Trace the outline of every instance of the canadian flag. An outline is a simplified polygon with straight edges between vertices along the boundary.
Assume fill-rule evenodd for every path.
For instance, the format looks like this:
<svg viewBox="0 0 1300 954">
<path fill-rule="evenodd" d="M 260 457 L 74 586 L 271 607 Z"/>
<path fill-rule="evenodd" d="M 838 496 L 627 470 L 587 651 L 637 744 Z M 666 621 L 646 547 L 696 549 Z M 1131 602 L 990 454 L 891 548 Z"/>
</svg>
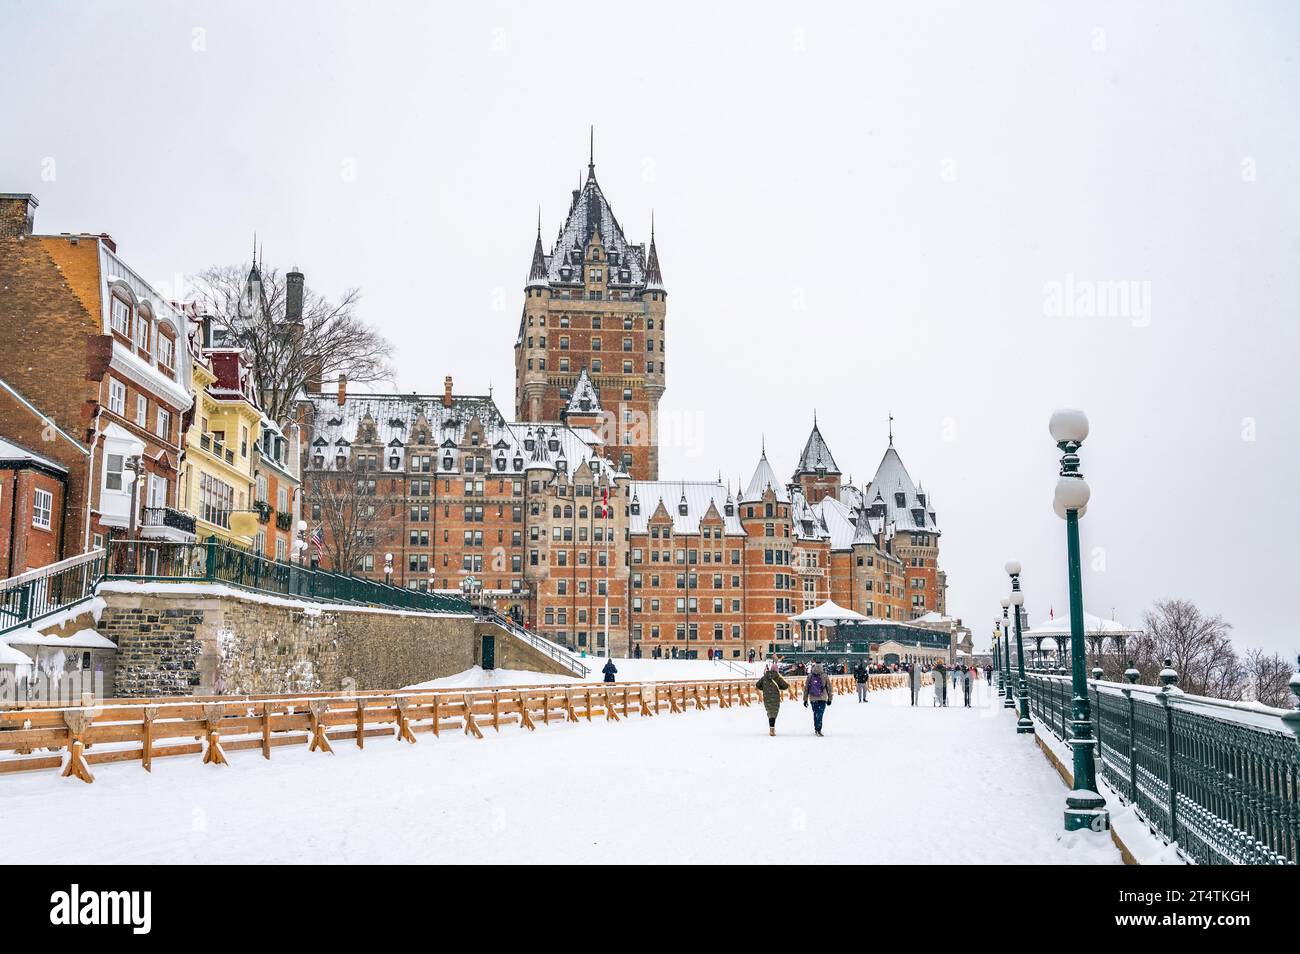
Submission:
<svg viewBox="0 0 1300 954">
<path fill-rule="evenodd" d="M 602 518 L 608 519 L 609 515 L 608 496 L 608 487 L 604 487 L 602 490 Z"/>
</svg>

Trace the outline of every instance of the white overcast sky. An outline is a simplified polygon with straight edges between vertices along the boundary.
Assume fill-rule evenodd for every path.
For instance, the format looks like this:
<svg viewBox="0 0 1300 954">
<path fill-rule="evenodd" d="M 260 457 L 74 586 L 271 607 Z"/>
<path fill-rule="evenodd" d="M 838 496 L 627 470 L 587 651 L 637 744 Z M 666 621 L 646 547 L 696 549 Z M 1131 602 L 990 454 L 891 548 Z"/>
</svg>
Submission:
<svg viewBox="0 0 1300 954">
<path fill-rule="evenodd" d="M 38 231 L 110 231 L 127 261 L 159 284 L 214 263 L 246 261 L 255 230 L 271 263 L 299 267 L 325 293 L 361 286 L 364 316 L 397 344 L 396 388 L 430 392 L 452 373 L 458 391 L 494 393 L 512 414 L 512 351 L 539 203 L 549 242 L 587 159 L 588 124 L 595 123 L 597 175 L 631 241 L 647 240 L 652 207 L 669 300 L 666 477 L 747 479 L 764 436 L 775 468 L 789 474 L 816 412 L 839 465 L 862 483 L 880 460 L 892 409 L 899 452 L 938 506 L 952 611 L 985 638 L 1006 585 L 1004 560 L 1021 558 L 1031 619 L 1067 608 L 1064 526 L 1050 510 L 1057 458 L 1045 426 L 1054 406 L 1084 407 L 1094 430 L 1081 455 L 1094 497 L 1083 527 L 1086 605 L 1134 624 L 1153 599 L 1185 596 L 1234 623 L 1239 643 L 1294 652 L 1300 445 L 1296 383 L 1300 201 L 1297 6 L 1293 3 L 676 4 L 444 3 L 0 3 L 5 134 L 0 137 L 0 190 L 38 194 Z M 1048 315 L 1045 288 L 1064 282 L 1132 282 L 1150 291 L 1150 312 L 1117 317 Z"/>
</svg>

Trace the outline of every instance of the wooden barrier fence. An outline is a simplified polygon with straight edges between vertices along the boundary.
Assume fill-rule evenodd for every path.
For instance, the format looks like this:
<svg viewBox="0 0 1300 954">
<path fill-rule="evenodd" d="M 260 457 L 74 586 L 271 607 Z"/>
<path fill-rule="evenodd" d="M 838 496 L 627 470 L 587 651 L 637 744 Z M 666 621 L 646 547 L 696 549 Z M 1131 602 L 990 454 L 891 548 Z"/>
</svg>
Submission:
<svg viewBox="0 0 1300 954">
<path fill-rule="evenodd" d="M 63 768 L 62 775 L 93 782 L 90 765 L 137 760 L 149 771 L 155 758 L 201 753 L 203 764 L 226 764 L 226 752 L 257 748 L 267 760 L 276 746 L 306 744 L 310 751 L 332 752 L 332 742 L 351 741 L 363 749 L 367 739 L 389 737 L 415 744 L 417 734 L 459 730 L 480 740 L 486 731 L 516 724 L 529 731 L 553 722 L 610 721 L 703 709 L 762 704 L 754 679 L 627 683 L 581 683 L 513 686 L 489 689 L 453 689 L 301 694 L 236 698 L 222 697 L 113 700 L 94 707 L 30 707 L 0 710 L 0 774 Z M 869 685 L 873 691 L 906 685 L 904 675 L 871 675 Z M 830 676 L 835 695 L 855 692 L 852 676 Z M 789 677 L 786 698 L 799 699 L 804 677 Z"/>
</svg>

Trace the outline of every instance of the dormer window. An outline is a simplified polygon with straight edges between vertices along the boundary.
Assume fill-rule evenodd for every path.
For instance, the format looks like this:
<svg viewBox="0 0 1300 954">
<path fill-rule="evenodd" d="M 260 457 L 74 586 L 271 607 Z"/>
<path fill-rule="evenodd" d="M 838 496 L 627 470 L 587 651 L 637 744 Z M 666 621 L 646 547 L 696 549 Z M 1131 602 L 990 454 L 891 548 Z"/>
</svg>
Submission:
<svg viewBox="0 0 1300 954">
<path fill-rule="evenodd" d="M 631 503 L 630 507 L 630 511 L 632 515 L 640 515 L 640 507 L 639 500 L 635 496 Z"/>
<path fill-rule="evenodd" d="M 522 458 L 517 456 L 513 461 L 513 469 L 517 472 L 522 470 L 523 466 L 523 462 Z"/>
<path fill-rule="evenodd" d="M 453 459 L 449 454 L 443 458 L 443 469 L 449 471 L 453 469 Z"/>
<path fill-rule="evenodd" d="M 926 495 L 923 493 L 919 493 L 917 494 L 919 504 L 923 509 L 926 505 Z"/>
<path fill-rule="evenodd" d="M 567 472 L 567 461 L 561 457 L 556 463 L 557 472 L 562 473 Z"/>
<path fill-rule="evenodd" d="M 506 466 L 506 459 L 502 456 L 496 459 L 496 466 L 495 464 L 497 470 L 505 470 Z"/>
<path fill-rule="evenodd" d="M 117 332 L 124 336 L 129 337 L 130 333 L 131 307 L 127 302 L 113 295 L 111 305 L 111 324 L 113 331 Z"/>
<path fill-rule="evenodd" d="M 524 443 L 524 447 L 526 451 L 532 452 L 535 448 L 535 440 L 531 437 L 525 439 Z"/>
<path fill-rule="evenodd" d="M 905 493 L 901 492 L 897 492 L 895 495 L 895 506 L 899 508 L 905 507 Z"/>
<path fill-rule="evenodd" d="M 400 458 L 395 454 L 389 457 L 389 465 L 390 469 L 396 470 L 400 468 Z"/>
<path fill-rule="evenodd" d="M 688 514 L 688 505 L 684 498 L 679 503 L 678 507 L 678 511 L 680 515 L 685 516 Z"/>
<path fill-rule="evenodd" d="M 562 281 L 570 281 L 572 277 L 573 272 L 572 268 L 563 265 L 560 269 L 560 276 Z"/>
<path fill-rule="evenodd" d="M 552 438 L 548 442 L 548 448 L 551 452 L 555 452 L 559 450 L 559 443 L 557 439 Z"/>
<path fill-rule="evenodd" d="M 174 341 L 169 337 L 161 333 L 157 335 L 158 357 L 158 361 L 161 366 L 168 369 L 174 369 L 174 360 L 175 350 Z"/>
<path fill-rule="evenodd" d="M 728 501 L 724 507 L 724 512 L 726 516 L 734 516 L 735 510 L 734 502 Z"/>
</svg>

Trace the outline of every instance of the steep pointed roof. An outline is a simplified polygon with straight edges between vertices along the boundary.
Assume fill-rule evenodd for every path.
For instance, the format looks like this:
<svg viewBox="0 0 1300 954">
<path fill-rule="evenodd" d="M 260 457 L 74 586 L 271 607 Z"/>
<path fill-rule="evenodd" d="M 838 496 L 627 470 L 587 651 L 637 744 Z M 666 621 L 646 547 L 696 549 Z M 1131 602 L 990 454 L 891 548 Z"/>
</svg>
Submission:
<svg viewBox="0 0 1300 954">
<path fill-rule="evenodd" d="M 767 488 L 771 488 L 777 500 L 789 502 L 788 492 L 777 478 L 768 460 L 764 451 L 746 488 L 741 497 L 741 502 L 749 502 L 761 500 Z"/>
<path fill-rule="evenodd" d="M 543 286 L 547 285 L 547 263 L 542 241 L 539 218 L 539 225 L 534 248 L 530 270 L 526 287 Z"/>
<path fill-rule="evenodd" d="M 645 282 L 646 288 L 652 290 L 663 290 L 663 282 L 654 235 L 653 215 L 652 213 L 651 224 L 651 236 L 646 267 Z"/>
<path fill-rule="evenodd" d="M 587 415 L 601 413 L 602 409 L 598 391 L 588 374 L 587 370 L 584 366 L 580 371 L 578 379 L 573 388 L 571 396 L 564 412 L 565 416 L 572 414 Z"/>
<path fill-rule="evenodd" d="M 641 286 L 646 284 L 645 247 L 629 243 L 596 179 L 593 163 L 589 165 L 586 181 L 573 194 L 573 199 L 565 222 L 558 235 L 550 255 L 546 257 L 546 278 L 550 283 L 580 282 L 582 254 L 595 230 L 599 231 L 606 252 L 616 254 L 618 265 L 611 264 L 611 277 L 616 277 L 625 269 L 629 274 L 627 282 L 613 281 L 617 285 L 627 284 Z M 562 277 L 561 268 L 573 269 L 568 279 Z"/>
<path fill-rule="evenodd" d="M 885 504 L 887 522 L 895 525 L 897 530 L 939 533 L 934 512 L 930 509 L 928 497 L 923 497 L 913 482 L 898 453 L 891 443 L 884 455 L 871 482 L 867 485 L 867 496 L 874 501 L 878 498 Z"/>
<path fill-rule="evenodd" d="M 841 474 L 815 420 L 812 429 L 798 463 L 796 475 L 816 473 L 820 469 L 824 469 L 829 474 Z"/>
</svg>

